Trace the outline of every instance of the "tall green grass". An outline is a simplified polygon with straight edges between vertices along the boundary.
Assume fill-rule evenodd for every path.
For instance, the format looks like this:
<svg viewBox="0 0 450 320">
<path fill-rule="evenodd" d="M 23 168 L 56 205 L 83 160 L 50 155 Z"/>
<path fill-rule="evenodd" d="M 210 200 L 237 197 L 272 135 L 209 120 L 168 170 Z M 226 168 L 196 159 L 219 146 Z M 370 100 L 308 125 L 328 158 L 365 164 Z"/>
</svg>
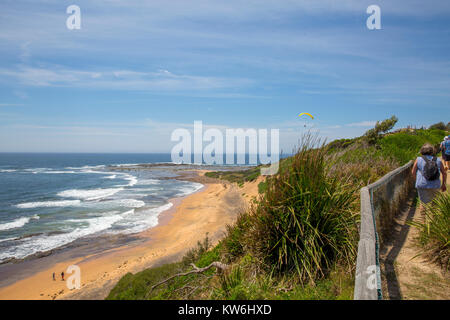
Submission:
<svg viewBox="0 0 450 320">
<path fill-rule="evenodd" d="M 356 252 L 356 217 L 350 209 L 356 198 L 355 187 L 329 175 L 330 166 L 327 160 L 327 149 L 314 138 L 310 136 L 305 138 L 297 154 L 293 156 L 290 167 L 278 175 L 269 179 L 266 192 L 259 205 L 254 207 L 250 215 L 254 219 L 246 239 L 248 248 L 268 267 L 272 268 L 277 272 L 286 272 L 295 271 L 303 281 L 314 282 L 318 279 L 322 278 L 332 269 L 336 262 L 343 262 L 347 265 L 352 265 Z"/>
<path fill-rule="evenodd" d="M 420 232 L 419 240 L 423 246 L 428 257 L 435 262 L 441 265 L 444 269 L 448 271 L 450 267 L 450 194 L 448 193 L 441 193 L 430 203 L 424 205 L 424 222 L 411 222 L 410 224 L 418 228 Z"/>
</svg>

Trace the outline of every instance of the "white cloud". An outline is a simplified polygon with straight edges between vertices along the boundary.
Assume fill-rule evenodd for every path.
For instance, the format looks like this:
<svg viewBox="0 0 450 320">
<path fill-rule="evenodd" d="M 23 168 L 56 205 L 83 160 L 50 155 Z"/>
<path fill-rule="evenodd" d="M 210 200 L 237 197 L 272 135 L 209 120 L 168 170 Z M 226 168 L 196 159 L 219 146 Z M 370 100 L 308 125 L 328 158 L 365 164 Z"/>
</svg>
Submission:
<svg viewBox="0 0 450 320">
<path fill-rule="evenodd" d="M 40 68 L 21 65 L 15 69 L 0 69 L 0 76 L 14 79 L 27 86 L 46 87 L 75 87 L 105 89 L 124 90 L 152 90 L 175 91 L 188 91 L 192 90 L 196 91 L 221 89 L 228 88 L 239 88 L 250 85 L 253 81 L 243 78 L 230 78 L 203 76 L 180 74 L 175 74 L 165 70 L 159 70 L 155 72 L 143 72 L 131 70 L 105 71 L 86 71 L 69 69 L 62 67 Z"/>
<path fill-rule="evenodd" d="M 375 126 L 376 122 L 377 121 L 362 121 L 360 122 L 359 122 L 347 124 L 347 126 L 354 127 L 371 127 Z"/>
</svg>

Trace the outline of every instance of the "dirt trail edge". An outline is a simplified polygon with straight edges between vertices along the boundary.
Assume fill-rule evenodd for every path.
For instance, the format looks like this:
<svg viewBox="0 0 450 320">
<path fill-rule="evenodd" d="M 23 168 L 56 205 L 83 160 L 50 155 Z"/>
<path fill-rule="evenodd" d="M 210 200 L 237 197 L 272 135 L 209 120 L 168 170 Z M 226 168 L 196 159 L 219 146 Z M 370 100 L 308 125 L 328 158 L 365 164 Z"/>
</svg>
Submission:
<svg viewBox="0 0 450 320">
<path fill-rule="evenodd" d="M 439 266 L 426 259 L 421 253 L 421 248 L 418 242 L 418 237 L 419 233 L 417 229 L 408 225 L 406 221 L 422 221 L 423 218 L 415 201 L 415 195 L 409 202 L 406 207 L 395 219 L 391 235 L 380 252 L 380 260 L 382 276 L 383 295 L 385 300 L 450 300 L 450 274 L 445 274 Z"/>
</svg>

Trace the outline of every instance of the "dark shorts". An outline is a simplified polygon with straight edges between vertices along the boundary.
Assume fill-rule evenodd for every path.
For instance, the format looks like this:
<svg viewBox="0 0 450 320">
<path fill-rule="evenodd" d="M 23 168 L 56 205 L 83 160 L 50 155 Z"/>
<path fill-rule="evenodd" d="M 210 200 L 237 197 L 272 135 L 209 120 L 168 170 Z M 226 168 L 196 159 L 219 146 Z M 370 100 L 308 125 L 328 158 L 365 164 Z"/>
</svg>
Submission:
<svg viewBox="0 0 450 320">
<path fill-rule="evenodd" d="M 444 161 L 450 161 L 450 155 L 448 155 L 444 153 L 442 153 L 442 157 Z"/>
</svg>

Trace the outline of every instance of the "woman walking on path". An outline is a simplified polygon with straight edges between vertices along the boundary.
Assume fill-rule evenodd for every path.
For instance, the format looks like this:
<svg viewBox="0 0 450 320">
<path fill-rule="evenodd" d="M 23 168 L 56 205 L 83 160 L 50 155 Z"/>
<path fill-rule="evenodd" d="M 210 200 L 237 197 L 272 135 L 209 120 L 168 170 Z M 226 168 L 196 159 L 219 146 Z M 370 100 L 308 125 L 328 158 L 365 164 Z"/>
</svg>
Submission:
<svg viewBox="0 0 450 320">
<path fill-rule="evenodd" d="M 435 156 L 435 151 L 433 145 L 426 143 L 428 144 L 423 145 L 420 151 L 422 156 L 416 159 L 411 173 L 416 177 L 416 183 L 415 185 L 417 189 L 420 201 L 425 204 L 431 202 L 441 189 L 442 193 L 446 191 L 446 185 L 447 173 L 441 160 Z M 440 177 L 442 174 L 442 183 Z"/>
</svg>

